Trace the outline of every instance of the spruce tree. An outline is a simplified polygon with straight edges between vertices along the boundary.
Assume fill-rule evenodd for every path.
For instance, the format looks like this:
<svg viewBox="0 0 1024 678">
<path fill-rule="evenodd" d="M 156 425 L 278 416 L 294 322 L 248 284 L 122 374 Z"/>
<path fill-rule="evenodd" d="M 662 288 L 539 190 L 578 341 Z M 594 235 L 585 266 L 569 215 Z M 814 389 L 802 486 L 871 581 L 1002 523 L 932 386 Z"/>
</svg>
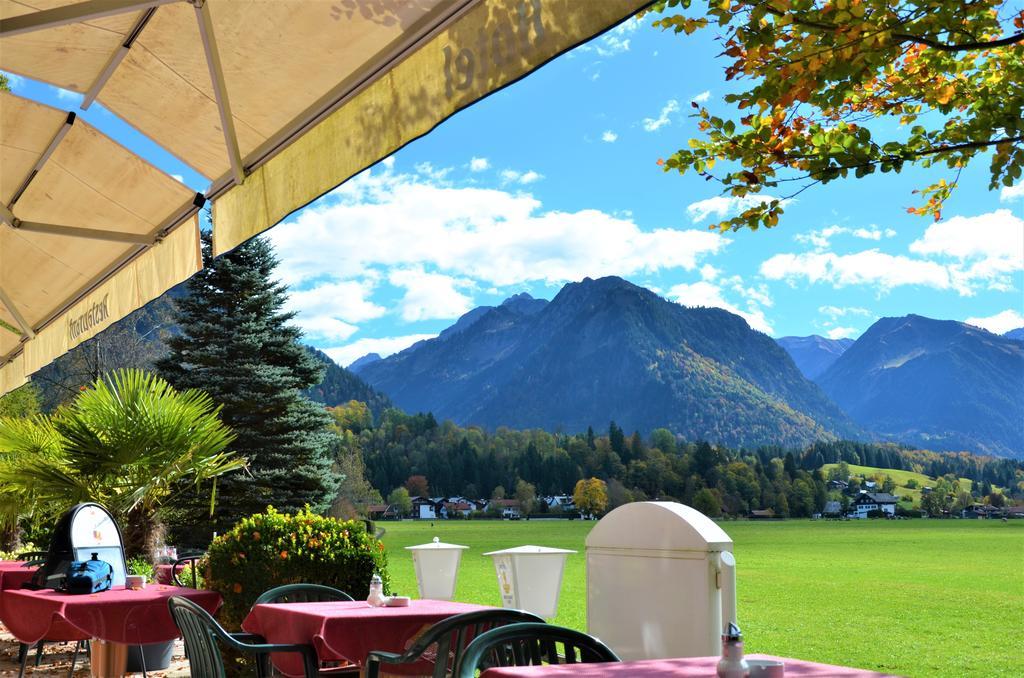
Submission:
<svg viewBox="0 0 1024 678">
<path fill-rule="evenodd" d="M 338 482 L 332 471 L 330 417 L 323 407 L 299 393 L 321 381 L 323 368 L 299 342 L 301 332 L 289 323 L 295 314 L 281 311 L 286 299 L 286 287 L 271 277 L 278 262 L 268 242 L 259 237 L 214 260 L 210 233 L 203 233 L 203 269 L 187 283 L 188 295 L 177 301 L 176 320 L 181 332 L 166 339 L 170 353 L 156 364 L 160 374 L 178 389 L 195 388 L 204 390 L 223 406 L 222 419 L 238 436 L 231 449 L 248 460 L 248 469 L 219 479 L 215 514 L 209 529 L 224 531 L 243 517 L 263 511 L 268 504 L 283 512 L 295 512 L 307 504 L 316 512 L 327 511 L 336 493 Z M 179 519 L 206 523 L 209 507 L 186 500 L 178 508 L 185 513 Z"/>
</svg>

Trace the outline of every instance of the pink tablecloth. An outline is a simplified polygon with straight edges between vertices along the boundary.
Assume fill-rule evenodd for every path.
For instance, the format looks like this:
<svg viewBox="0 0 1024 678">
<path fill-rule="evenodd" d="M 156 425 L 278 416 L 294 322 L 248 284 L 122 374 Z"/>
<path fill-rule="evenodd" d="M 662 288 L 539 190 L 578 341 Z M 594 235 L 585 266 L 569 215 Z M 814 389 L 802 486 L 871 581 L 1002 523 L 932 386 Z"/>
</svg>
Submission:
<svg viewBox="0 0 1024 678">
<path fill-rule="evenodd" d="M 711 657 L 680 658 L 607 663 L 499 668 L 488 669 L 480 678 L 681 678 L 715 677 L 719 656 Z M 770 659 L 784 662 L 786 678 L 858 678 L 877 677 L 886 675 L 865 670 L 810 662 L 794 659 L 755 654 L 748 655 L 748 659 Z"/>
<path fill-rule="evenodd" d="M 362 601 L 274 604 L 255 605 L 243 622 L 243 630 L 261 635 L 270 643 L 313 644 L 321 661 L 347 661 L 362 665 L 370 650 L 379 650 L 401 653 L 426 627 L 457 614 L 486 609 L 482 606 L 461 603 L 429 600 L 413 600 L 409 607 L 375 608 Z M 274 663 L 285 675 L 302 675 L 301 661 L 297 655 L 274 655 Z"/>
<path fill-rule="evenodd" d="M 191 599 L 213 614 L 220 607 L 221 599 L 219 593 L 160 585 L 151 585 L 140 591 L 128 590 L 120 586 L 105 592 L 86 595 L 70 595 L 47 589 L 35 591 L 23 590 L 7 590 L 3 592 L 4 624 L 16 638 L 25 643 L 34 643 L 41 639 L 52 637 L 53 629 L 67 624 L 91 638 L 126 644 L 144 644 L 168 641 L 180 635 L 170 615 L 166 600 L 174 595 Z"/>
</svg>

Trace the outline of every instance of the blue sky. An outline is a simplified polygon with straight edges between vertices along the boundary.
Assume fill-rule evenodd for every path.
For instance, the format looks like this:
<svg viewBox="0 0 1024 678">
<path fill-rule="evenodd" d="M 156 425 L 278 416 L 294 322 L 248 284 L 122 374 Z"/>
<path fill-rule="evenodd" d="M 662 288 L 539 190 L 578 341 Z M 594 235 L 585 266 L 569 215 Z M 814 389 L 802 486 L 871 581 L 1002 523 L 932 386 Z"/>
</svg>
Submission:
<svg viewBox="0 0 1024 678">
<path fill-rule="evenodd" d="M 717 234 L 706 227 L 737 207 L 698 176 L 663 173 L 655 164 L 697 134 L 688 103 L 697 98 L 719 115 L 729 112 L 720 99 L 728 92 L 711 32 L 682 37 L 665 34 L 633 20 L 543 67 L 528 78 L 484 100 L 277 226 L 270 234 L 282 260 L 280 275 L 292 288 L 291 304 L 308 339 L 344 365 L 370 350 L 386 354 L 436 334 L 473 306 L 498 303 L 519 291 L 550 299 L 564 283 L 588 276 L 620 275 L 683 304 L 720 306 L 743 315 L 753 327 L 775 336 L 816 334 L 855 337 L 879 317 L 912 314 L 968 321 L 999 333 L 1024 324 L 1024 185 L 989 192 L 986 157 L 965 169 L 940 223 L 905 213 L 920 200 L 910 192 L 949 175 L 945 167 L 882 175 L 810 189 L 789 205 L 779 227 L 768 231 Z M 198 191 L 208 182 L 95 104 L 83 117 Z M 75 111 L 79 96 L 14 77 L 15 93 Z"/>
</svg>

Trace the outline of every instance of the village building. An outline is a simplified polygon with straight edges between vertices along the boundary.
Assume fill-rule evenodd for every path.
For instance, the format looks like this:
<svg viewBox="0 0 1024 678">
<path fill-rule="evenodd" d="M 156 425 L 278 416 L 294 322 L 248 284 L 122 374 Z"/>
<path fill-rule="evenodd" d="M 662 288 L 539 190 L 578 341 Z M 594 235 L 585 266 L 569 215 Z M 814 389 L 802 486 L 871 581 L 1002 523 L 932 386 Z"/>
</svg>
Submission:
<svg viewBox="0 0 1024 678">
<path fill-rule="evenodd" d="M 852 518 L 862 519 L 867 518 L 869 513 L 873 511 L 880 511 L 888 516 L 894 516 L 898 498 L 892 494 L 881 492 L 872 492 L 862 491 L 852 502 L 849 508 L 848 515 Z"/>
</svg>

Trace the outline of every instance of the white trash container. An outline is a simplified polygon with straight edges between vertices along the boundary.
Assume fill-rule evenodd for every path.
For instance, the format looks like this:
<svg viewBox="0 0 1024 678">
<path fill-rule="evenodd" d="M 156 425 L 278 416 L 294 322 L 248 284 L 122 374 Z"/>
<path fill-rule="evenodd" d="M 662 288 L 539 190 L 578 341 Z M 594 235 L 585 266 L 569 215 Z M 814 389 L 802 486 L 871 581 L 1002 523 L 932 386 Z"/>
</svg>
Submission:
<svg viewBox="0 0 1024 678">
<path fill-rule="evenodd" d="M 720 655 L 723 625 L 736 620 L 735 571 L 732 540 L 715 522 L 693 508 L 674 502 L 639 502 L 624 505 L 610 512 L 597 523 L 586 539 L 587 597 L 587 618 L 588 632 L 604 641 L 624 660 Z"/>
<path fill-rule="evenodd" d="M 504 608 L 522 609 L 547 619 L 557 616 L 558 601 L 567 555 L 577 551 L 562 549 L 528 545 L 483 554 L 493 558 Z"/>
</svg>

